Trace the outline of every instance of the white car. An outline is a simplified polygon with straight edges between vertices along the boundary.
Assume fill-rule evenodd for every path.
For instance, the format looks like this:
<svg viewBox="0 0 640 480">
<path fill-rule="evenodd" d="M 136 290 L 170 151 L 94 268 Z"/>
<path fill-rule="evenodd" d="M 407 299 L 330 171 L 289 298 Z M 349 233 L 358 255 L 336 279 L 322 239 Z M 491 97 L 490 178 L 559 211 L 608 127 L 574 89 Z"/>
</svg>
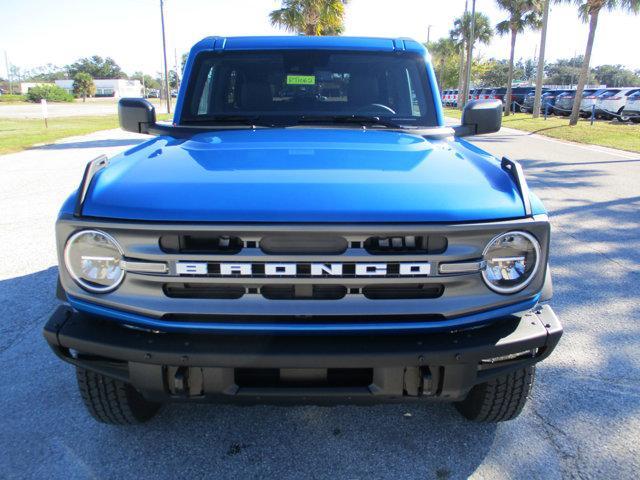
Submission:
<svg viewBox="0 0 640 480">
<path fill-rule="evenodd" d="M 636 93 L 629 95 L 621 116 L 622 121 L 630 120 L 635 123 L 640 123 L 640 91 L 637 91 Z"/>
<path fill-rule="evenodd" d="M 617 88 L 609 89 L 597 97 L 596 102 L 596 116 L 611 119 L 621 114 L 625 107 L 627 99 L 630 95 L 634 94 L 640 90 L 638 87 L 632 88 L 627 87 L 625 88 Z"/>
</svg>

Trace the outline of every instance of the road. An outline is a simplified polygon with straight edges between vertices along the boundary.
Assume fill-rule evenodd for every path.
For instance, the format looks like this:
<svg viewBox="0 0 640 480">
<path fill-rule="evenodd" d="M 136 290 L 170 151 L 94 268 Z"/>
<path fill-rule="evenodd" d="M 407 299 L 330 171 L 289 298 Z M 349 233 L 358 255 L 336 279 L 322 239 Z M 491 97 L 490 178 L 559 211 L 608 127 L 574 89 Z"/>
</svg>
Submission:
<svg viewBox="0 0 640 480">
<path fill-rule="evenodd" d="M 129 428 L 100 425 L 89 418 L 79 400 L 72 368 L 55 358 L 41 337 L 41 329 L 53 307 L 56 266 L 53 223 L 60 204 L 79 181 L 85 162 L 101 153 L 111 155 L 140 141 L 141 137 L 116 131 L 100 132 L 58 144 L 0 157 L 0 337 L 1 381 L 0 476 L 4 478 L 201 478 L 432 478 L 436 479 L 483 478 L 637 478 L 640 462 L 640 155 L 564 143 L 505 129 L 498 134 L 472 140 L 477 146 L 522 162 L 531 186 L 550 210 L 553 225 L 552 264 L 556 291 L 554 306 L 567 330 L 556 352 L 540 366 L 532 399 L 518 420 L 497 425 L 468 424 L 447 404 L 318 407 L 308 406 L 290 408 L 259 406 L 171 405 L 147 425 Z"/>
</svg>

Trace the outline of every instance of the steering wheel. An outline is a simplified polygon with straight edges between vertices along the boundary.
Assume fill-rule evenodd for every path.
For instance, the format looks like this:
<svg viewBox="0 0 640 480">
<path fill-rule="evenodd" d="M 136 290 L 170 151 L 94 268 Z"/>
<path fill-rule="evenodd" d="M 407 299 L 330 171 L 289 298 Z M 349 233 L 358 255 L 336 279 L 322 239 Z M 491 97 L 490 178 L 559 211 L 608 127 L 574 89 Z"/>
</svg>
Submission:
<svg viewBox="0 0 640 480">
<path fill-rule="evenodd" d="M 356 109 L 356 113 L 372 113 L 372 111 L 376 111 L 373 113 L 382 113 L 395 115 L 397 113 L 393 109 L 383 104 L 374 103 L 374 104 L 367 105 Z"/>
</svg>

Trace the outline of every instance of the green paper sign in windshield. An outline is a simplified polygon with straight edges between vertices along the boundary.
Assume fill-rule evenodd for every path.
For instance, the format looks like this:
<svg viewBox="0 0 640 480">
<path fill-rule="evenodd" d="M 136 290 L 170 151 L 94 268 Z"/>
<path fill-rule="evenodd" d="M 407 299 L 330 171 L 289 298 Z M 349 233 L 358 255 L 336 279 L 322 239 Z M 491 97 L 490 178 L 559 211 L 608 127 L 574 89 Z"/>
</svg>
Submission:
<svg viewBox="0 0 640 480">
<path fill-rule="evenodd" d="M 315 75 L 287 75 L 287 85 L 315 85 L 316 81 Z"/>
</svg>

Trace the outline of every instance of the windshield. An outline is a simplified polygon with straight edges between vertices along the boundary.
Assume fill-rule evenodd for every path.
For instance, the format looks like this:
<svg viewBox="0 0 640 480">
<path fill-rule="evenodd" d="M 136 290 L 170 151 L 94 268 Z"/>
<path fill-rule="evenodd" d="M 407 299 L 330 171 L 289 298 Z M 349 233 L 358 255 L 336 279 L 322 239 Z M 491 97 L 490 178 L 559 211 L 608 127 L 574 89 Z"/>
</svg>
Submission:
<svg viewBox="0 0 640 480">
<path fill-rule="evenodd" d="M 424 60 L 419 55 L 406 53 L 316 51 L 301 51 L 208 53 L 199 55 L 195 61 L 181 122 L 187 124 L 243 123 L 293 125 L 301 123 L 338 123 L 343 120 L 405 126 L 437 126 L 436 113 Z"/>
</svg>

